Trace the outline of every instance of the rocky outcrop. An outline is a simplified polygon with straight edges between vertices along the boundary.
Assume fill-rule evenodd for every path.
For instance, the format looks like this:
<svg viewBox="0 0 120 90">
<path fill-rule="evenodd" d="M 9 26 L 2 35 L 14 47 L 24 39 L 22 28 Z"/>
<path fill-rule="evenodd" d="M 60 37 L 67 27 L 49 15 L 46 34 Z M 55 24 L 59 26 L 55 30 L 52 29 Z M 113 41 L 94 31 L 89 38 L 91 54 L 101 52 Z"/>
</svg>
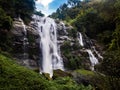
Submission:
<svg viewBox="0 0 120 90">
<path fill-rule="evenodd" d="M 23 21 L 20 19 L 13 19 L 15 20 L 13 24 L 13 29 L 11 30 L 13 46 L 13 55 L 18 62 L 20 64 L 29 68 L 35 69 L 33 68 L 38 68 L 39 52 L 40 52 L 39 49 L 39 34 L 38 32 L 35 28 L 34 26 L 33 28 L 33 24 L 27 25 L 29 26 L 24 25 Z"/>
<path fill-rule="evenodd" d="M 61 48 L 61 50 L 60 52 L 63 59 L 64 64 L 65 68 L 70 69 L 76 69 L 83 68 L 89 70 L 90 70 L 91 63 L 89 59 L 89 56 L 86 50 L 87 49 L 91 49 L 96 57 L 100 60 L 99 61 L 101 60 L 101 56 L 98 56 L 98 51 L 101 52 L 102 48 L 99 46 L 95 40 L 90 40 L 85 34 L 81 34 L 83 35 L 84 48 L 83 46 L 80 46 L 77 34 L 77 32 L 72 33 L 74 32 L 71 30 L 74 30 L 73 27 L 69 26 L 70 25 L 65 25 L 63 22 L 56 20 L 57 30 L 58 48 Z M 13 54 L 14 56 L 20 64 L 28 67 L 33 69 L 35 68 L 39 68 L 39 65 L 41 57 L 42 57 L 40 53 L 40 47 L 39 42 L 40 44 L 40 38 L 38 30 L 37 31 L 38 26 L 36 22 L 34 21 L 33 21 L 28 25 L 26 26 L 21 19 L 15 19 L 13 26 L 13 29 L 11 30 L 13 41 Z M 73 33 L 76 36 L 74 37 L 73 38 Z"/>
<path fill-rule="evenodd" d="M 67 25 L 66 25 L 62 22 L 58 22 L 57 20 L 58 33 L 59 37 L 58 35 L 58 44 L 60 45 L 61 49 L 61 51 L 64 63 L 65 68 L 72 70 L 77 69 L 83 68 L 89 70 L 91 70 L 92 66 L 93 68 L 96 63 L 97 65 L 97 62 L 92 62 L 91 63 L 90 58 L 94 58 L 92 59 L 97 60 L 97 58 L 99 62 L 104 58 L 101 56 L 101 52 L 102 48 L 99 46 L 95 40 L 92 40 L 88 37 L 87 36 L 85 33 L 81 33 L 82 35 L 82 43 L 83 43 L 85 44 L 81 46 L 78 39 L 79 35 L 79 32 L 75 32 L 75 31 L 71 26 Z M 91 54 L 89 53 L 88 52 L 90 49 L 91 53 L 92 54 L 93 54 L 92 56 L 88 54 Z"/>
</svg>

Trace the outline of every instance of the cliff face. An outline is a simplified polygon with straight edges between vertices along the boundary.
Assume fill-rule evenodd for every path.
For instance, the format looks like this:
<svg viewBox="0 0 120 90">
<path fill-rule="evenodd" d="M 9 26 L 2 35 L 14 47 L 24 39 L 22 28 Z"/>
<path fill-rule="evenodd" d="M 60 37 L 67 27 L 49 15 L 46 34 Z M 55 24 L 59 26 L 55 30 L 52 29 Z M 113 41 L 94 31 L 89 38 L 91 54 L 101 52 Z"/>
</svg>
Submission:
<svg viewBox="0 0 120 90">
<path fill-rule="evenodd" d="M 27 26 L 28 25 L 24 25 L 23 21 L 19 19 L 15 19 L 14 23 L 13 24 L 13 29 L 11 30 L 13 43 L 13 54 L 14 56 L 18 62 L 19 63 L 24 66 L 31 68 L 38 68 L 39 54 L 40 50 L 39 52 L 39 34 L 37 30 L 36 30 L 34 25 L 32 24 L 31 24 Z"/>
<path fill-rule="evenodd" d="M 32 22 L 28 25 L 24 25 L 24 22 L 20 19 L 15 19 L 13 25 L 13 29 L 11 30 L 13 47 L 12 46 L 13 50 L 13 55 L 19 64 L 20 64 L 29 68 L 35 69 L 33 68 L 39 68 L 40 66 L 40 60 L 42 56 L 40 48 L 40 40 L 39 31 L 37 30 L 38 26 L 36 22 L 34 21 L 30 21 Z M 68 40 L 70 39 L 66 36 L 66 30 L 71 29 L 71 27 L 65 27 L 63 23 L 58 21 L 56 21 L 58 38 L 58 45 L 59 49 L 60 47 L 64 41 Z"/>
<path fill-rule="evenodd" d="M 56 20 L 57 30 L 57 37 L 58 41 L 57 42 L 58 48 L 60 48 L 60 52 L 63 59 L 64 64 L 65 68 L 66 69 L 71 70 L 83 68 L 87 69 L 91 69 L 92 63 L 91 64 L 89 53 L 87 52 L 88 48 L 98 60 L 99 61 L 103 60 L 99 57 L 101 49 L 102 48 L 98 45 L 97 45 L 95 40 L 90 40 L 84 33 L 80 33 L 82 34 L 82 43 L 85 45 L 81 45 L 80 41 L 80 37 L 77 31 L 73 29 L 74 28 L 68 25 L 65 25 L 63 22 Z M 36 22 L 34 21 L 33 21 L 28 25 L 24 25 L 23 21 L 19 19 L 15 19 L 13 26 L 13 29 L 11 30 L 13 43 L 13 54 L 16 59 L 18 62 L 20 64 L 29 68 L 35 69 L 40 67 L 40 60 L 42 56 L 40 48 L 40 38 L 39 33 L 37 29 L 38 26 Z"/>
</svg>

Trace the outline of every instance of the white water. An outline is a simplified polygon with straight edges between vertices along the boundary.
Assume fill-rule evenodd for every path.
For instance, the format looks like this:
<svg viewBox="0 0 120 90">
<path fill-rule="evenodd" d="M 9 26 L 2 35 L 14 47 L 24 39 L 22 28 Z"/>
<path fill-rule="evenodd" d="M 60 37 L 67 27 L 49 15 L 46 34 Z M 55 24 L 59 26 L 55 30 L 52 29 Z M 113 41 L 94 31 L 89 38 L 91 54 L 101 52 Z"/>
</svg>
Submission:
<svg viewBox="0 0 120 90">
<path fill-rule="evenodd" d="M 64 33 L 67 34 L 68 34 L 68 31 L 67 33 L 65 25 L 62 21 L 61 23 L 63 27 Z"/>
<path fill-rule="evenodd" d="M 33 17 L 37 23 L 38 25 L 38 29 L 40 37 L 40 46 L 42 53 L 42 61 L 40 71 L 42 73 L 49 73 L 51 78 L 53 75 L 53 70 L 55 69 L 59 69 L 64 70 L 63 65 L 63 61 L 60 55 L 60 52 L 58 52 L 60 48 L 58 48 L 57 41 L 56 26 L 56 24 L 54 20 L 50 18 L 46 17 L 42 17 L 44 18 L 37 16 L 34 15 Z"/>
<path fill-rule="evenodd" d="M 91 49 L 86 49 L 86 50 L 89 55 L 89 59 L 91 63 L 91 70 L 95 71 L 94 70 L 94 66 L 99 63 L 97 58 L 95 56 L 92 51 L 94 51 L 97 55 L 99 58 L 103 59 L 103 58 L 98 52 L 95 48 L 96 47 L 92 46 L 92 41 L 90 40 L 91 45 L 90 48 Z M 82 34 L 79 32 L 78 31 L 78 36 L 79 44 L 84 47 L 83 38 Z M 93 48 L 93 49 L 92 50 L 92 48 Z"/>
<path fill-rule="evenodd" d="M 83 41 L 82 35 L 79 31 L 78 36 L 79 44 L 82 46 L 84 46 Z"/>
<path fill-rule="evenodd" d="M 94 46 L 93 48 L 95 52 L 98 56 L 99 58 L 103 59 L 103 58 L 100 54 L 95 48 Z"/>
<path fill-rule="evenodd" d="M 91 70 L 95 71 L 94 70 L 94 67 L 97 63 L 98 65 L 98 60 L 94 55 L 91 50 L 87 49 L 86 51 L 88 52 L 90 61 L 91 63 Z"/>
</svg>

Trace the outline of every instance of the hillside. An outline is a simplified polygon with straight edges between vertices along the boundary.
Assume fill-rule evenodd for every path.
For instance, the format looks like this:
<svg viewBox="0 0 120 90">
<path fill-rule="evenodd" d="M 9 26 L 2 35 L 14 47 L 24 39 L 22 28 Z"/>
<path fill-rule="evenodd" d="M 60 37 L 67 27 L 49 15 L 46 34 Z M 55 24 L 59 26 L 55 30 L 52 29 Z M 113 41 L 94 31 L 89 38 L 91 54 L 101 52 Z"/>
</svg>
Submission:
<svg viewBox="0 0 120 90">
<path fill-rule="evenodd" d="M 48 81 L 47 81 L 40 75 L 28 69 L 18 65 L 10 58 L 5 56 L 1 54 L 0 55 L 0 70 L 1 68 L 0 73 L 0 89 L 6 89 L 4 90 L 11 89 L 23 89 L 21 90 L 28 89 L 35 89 L 37 90 L 39 88 L 44 89 L 48 87 L 49 85 Z"/>
<path fill-rule="evenodd" d="M 16 62 L 9 57 L 10 56 L 5 56 L 5 54 L 0 54 L 0 90 L 16 90 L 14 89 L 21 90 L 67 90 L 65 89 L 70 90 L 80 90 L 84 89 L 87 90 L 91 90 L 91 86 L 85 87 L 82 85 L 78 86 L 73 80 L 68 77 L 64 78 L 59 78 L 53 81 L 46 80 L 43 76 L 33 71 L 19 65 L 15 63 Z"/>
</svg>

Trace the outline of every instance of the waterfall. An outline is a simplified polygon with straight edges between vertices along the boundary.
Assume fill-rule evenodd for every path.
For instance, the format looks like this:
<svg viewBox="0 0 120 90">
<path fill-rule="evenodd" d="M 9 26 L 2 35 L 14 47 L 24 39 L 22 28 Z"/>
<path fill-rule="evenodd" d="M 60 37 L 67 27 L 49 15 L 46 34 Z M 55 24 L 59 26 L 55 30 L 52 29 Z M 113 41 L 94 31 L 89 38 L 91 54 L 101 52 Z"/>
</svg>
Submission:
<svg viewBox="0 0 120 90">
<path fill-rule="evenodd" d="M 90 49 L 85 50 L 88 52 L 90 61 L 91 63 L 91 70 L 95 71 L 94 70 L 94 67 L 97 63 L 98 65 L 98 60 L 94 55 Z"/>
<path fill-rule="evenodd" d="M 81 47 L 82 45 L 85 50 L 89 55 L 89 59 L 91 63 L 91 70 L 95 71 L 94 70 L 94 66 L 99 63 L 98 60 L 93 53 L 94 51 L 98 57 L 102 59 L 104 58 L 98 53 L 98 52 L 95 48 L 95 46 L 93 46 L 92 41 L 88 39 L 86 39 L 84 43 L 83 42 L 83 37 L 81 33 L 79 32 L 78 31 L 78 35 L 79 45 L 80 43 Z M 86 48 L 86 46 L 85 45 L 88 45 L 90 46 Z M 87 37 L 86 34 L 85 36 Z M 85 42 L 85 44 L 84 46 L 84 44 Z M 89 42 L 89 43 L 88 44 L 88 42 Z"/>
<path fill-rule="evenodd" d="M 82 35 L 79 31 L 78 36 L 79 44 L 82 46 L 84 46 L 83 41 Z"/>
<path fill-rule="evenodd" d="M 38 28 L 37 28 L 39 32 L 40 40 L 40 46 L 42 54 L 42 58 L 40 68 L 40 72 L 43 73 L 49 73 L 50 75 L 51 78 L 53 75 L 53 70 L 58 69 L 64 70 L 63 65 L 63 61 L 59 53 L 60 53 L 60 52 L 59 48 L 60 49 L 57 44 L 57 37 L 56 24 L 54 20 L 50 18 L 46 17 L 42 17 L 34 15 L 33 18 L 35 19 L 35 23 L 36 21 L 38 25 Z"/>
<path fill-rule="evenodd" d="M 94 46 L 93 48 L 95 52 L 99 58 L 103 59 L 103 58 L 100 54 L 95 48 Z"/>
</svg>

